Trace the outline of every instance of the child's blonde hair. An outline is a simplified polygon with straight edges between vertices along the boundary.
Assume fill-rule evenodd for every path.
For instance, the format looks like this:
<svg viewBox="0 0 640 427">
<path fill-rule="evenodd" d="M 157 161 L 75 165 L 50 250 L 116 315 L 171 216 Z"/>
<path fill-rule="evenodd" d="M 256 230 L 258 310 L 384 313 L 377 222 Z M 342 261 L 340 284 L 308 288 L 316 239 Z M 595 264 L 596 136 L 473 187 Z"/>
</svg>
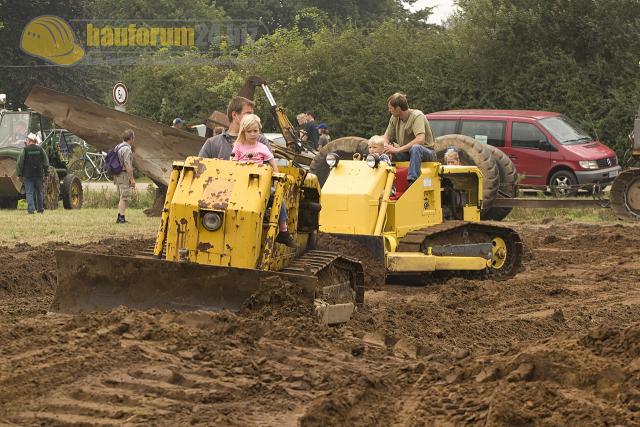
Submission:
<svg viewBox="0 0 640 427">
<path fill-rule="evenodd" d="M 449 148 L 445 153 L 444 156 L 445 163 L 449 164 L 448 163 L 449 160 L 453 160 L 457 162 L 459 165 L 460 161 L 460 160 L 458 152 L 454 149 Z"/>
<path fill-rule="evenodd" d="M 241 144 L 246 144 L 247 140 L 245 134 L 247 129 L 253 125 L 257 124 L 260 131 L 262 128 L 261 124 L 261 120 L 258 115 L 252 114 L 247 114 L 242 120 L 240 124 L 239 134 L 237 138 L 236 143 Z"/>
<path fill-rule="evenodd" d="M 371 153 L 372 149 L 375 150 L 373 154 L 381 154 L 384 148 L 385 142 L 385 140 L 383 136 L 377 135 L 373 135 L 368 141 L 369 152 Z"/>
</svg>

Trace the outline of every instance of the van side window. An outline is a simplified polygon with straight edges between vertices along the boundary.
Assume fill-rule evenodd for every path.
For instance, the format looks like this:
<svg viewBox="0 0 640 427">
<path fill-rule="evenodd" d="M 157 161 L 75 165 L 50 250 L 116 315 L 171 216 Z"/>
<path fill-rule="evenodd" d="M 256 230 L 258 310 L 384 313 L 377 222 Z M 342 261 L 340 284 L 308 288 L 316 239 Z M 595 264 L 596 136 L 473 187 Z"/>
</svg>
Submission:
<svg viewBox="0 0 640 427">
<path fill-rule="evenodd" d="M 457 120 L 451 120 L 433 119 L 428 121 L 431 127 L 432 131 L 434 137 L 438 137 L 444 135 L 452 134 L 456 133 Z"/>
<path fill-rule="evenodd" d="M 511 144 L 513 148 L 540 149 L 540 141 L 547 141 L 546 136 L 535 126 L 529 123 L 513 122 L 512 125 L 512 139 Z"/>
<path fill-rule="evenodd" d="M 503 147 L 505 144 L 505 134 L 506 122 L 502 121 L 486 120 L 479 120 L 475 121 L 471 120 L 462 120 L 461 134 L 472 137 L 481 143 L 485 143 L 497 147 Z"/>
</svg>

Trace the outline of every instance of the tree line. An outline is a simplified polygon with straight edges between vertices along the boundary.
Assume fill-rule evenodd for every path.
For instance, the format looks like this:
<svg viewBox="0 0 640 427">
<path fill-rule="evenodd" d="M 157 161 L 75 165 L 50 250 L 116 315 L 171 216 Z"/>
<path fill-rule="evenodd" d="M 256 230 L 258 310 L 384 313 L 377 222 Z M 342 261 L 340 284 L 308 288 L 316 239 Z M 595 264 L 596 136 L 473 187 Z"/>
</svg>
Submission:
<svg viewBox="0 0 640 427">
<path fill-rule="evenodd" d="M 215 109 L 223 111 L 229 98 L 237 92 L 247 75 L 265 76 L 278 103 L 286 107 L 292 120 L 296 112 L 312 110 L 320 120 L 331 124 L 332 137 L 350 135 L 367 136 L 384 131 L 387 119 L 385 98 L 394 91 L 407 92 L 411 106 L 427 112 L 458 108 L 525 109 L 559 111 L 575 119 L 588 131 L 622 154 L 639 104 L 638 78 L 640 53 L 640 2 L 633 0 L 458 0 L 459 10 L 443 25 L 426 24 L 427 10 L 411 13 L 406 2 L 391 0 L 343 1 L 290 0 L 240 1 L 187 0 L 177 8 L 167 0 L 96 0 L 59 2 L 36 0 L 19 9 L 24 16 L 37 16 L 37 7 L 67 3 L 81 16 L 132 19 L 145 17 L 227 19 L 261 19 L 263 30 L 258 39 L 240 48 L 215 46 L 184 52 L 178 62 L 165 61 L 172 53 L 163 51 L 144 54 L 135 65 L 128 67 L 62 69 L 28 69 L 19 76 L 4 78 L 3 87 L 8 82 L 19 88 L 15 93 L 26 94 L 30 85 L 39 80 L 48 86 L 110 103 L 109 88 L 117 78 L 126 82 L 130 90 L 129 112 L 167 123 L 177 116 L 199 123 Z M 0 0 L 0 10 L 4 23 L 0 34 L 14 40 L 20 17 L 4 15 L 7 0 Z M 267 100 L 257 91 L 258 112 L 272 131 Z M 7 42 L 0 48 L 5 57 L 14 56 L 18 64 L 38 62 L 9 50 Z"/>
</svg>

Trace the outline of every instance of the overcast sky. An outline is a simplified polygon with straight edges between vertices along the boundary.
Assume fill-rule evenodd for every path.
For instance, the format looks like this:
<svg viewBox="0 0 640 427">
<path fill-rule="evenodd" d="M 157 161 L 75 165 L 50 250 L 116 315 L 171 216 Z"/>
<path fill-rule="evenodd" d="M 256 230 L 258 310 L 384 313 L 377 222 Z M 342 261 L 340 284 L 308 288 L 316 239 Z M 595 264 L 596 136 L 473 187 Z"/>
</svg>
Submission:
<svg viewBox="0 0 640 427">
<path fill-rule="evenodd" d="M 420 9 L 424 7 L 436 6 L 428 22 L 439 24 L 442 20 L 446 19 L 453 10 L 454 9 L 453 0 L 418 0 L 412 9 Z"/>
</svg>

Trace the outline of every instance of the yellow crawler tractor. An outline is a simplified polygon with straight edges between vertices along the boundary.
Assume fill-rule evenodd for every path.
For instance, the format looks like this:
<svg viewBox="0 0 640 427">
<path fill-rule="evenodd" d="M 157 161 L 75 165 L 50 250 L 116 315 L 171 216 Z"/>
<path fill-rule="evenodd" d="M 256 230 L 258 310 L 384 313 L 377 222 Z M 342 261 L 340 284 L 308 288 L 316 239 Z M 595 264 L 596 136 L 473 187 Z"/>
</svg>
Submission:
<svg viewBox="0 0 640 427">
<path fill-rule="evenodd" d="M 445 166 L 435 162 L 422 164 L 421 177 L 408 187 L 407 178 L 408 163 L 398 163 L 392 166 L 370 154 L 364 160 L 340 160 L 339 154 L 327 154 L 326 161 L 331 170 L 322 190 L 322 210 L 320 216 L 320 230 L 333 235 L 357 240 L 364 244 L 384 263 L 388 276 L 429 273 L 437 271 L 450 271 L 478 278 L 511 276 L 520 269 L 523 247 L 518 234 L 508 227 L 480 222 L 483 190 L 483 176 L 476 166 Z"/>
<path fill-rule="evenodd" d="M 363 273 L 361 264 L 331 252 L 314 250 L 318 228 L 320 187 L 315 176 L 297 167 L 281 167 L 277 174 L 267 165 L 243 164 L 232 161 L 189 157 L 183 162 L 175 162 L 170 176 L 167 194 L 153 253 L 137 257 L 110 256 L 70 251 L 57 251 L 58 285 L 52 307 L 52 311 L 73 313 L 98 309 L 108 309 L 121 305 L 142 309 L 154 307 L 183 310 L 201 309 L 238 311 L 248 299 L 278 277 L 299 287 L 301 294 L 314 304 L 323 323 L 337 323 L 347 320 L 356 305 L 364 301 Z M 296 242 L 297 249 L 276 242 L 279 213 L 283 202 L 287 207 L 289 229 Z"/>
</svg>

